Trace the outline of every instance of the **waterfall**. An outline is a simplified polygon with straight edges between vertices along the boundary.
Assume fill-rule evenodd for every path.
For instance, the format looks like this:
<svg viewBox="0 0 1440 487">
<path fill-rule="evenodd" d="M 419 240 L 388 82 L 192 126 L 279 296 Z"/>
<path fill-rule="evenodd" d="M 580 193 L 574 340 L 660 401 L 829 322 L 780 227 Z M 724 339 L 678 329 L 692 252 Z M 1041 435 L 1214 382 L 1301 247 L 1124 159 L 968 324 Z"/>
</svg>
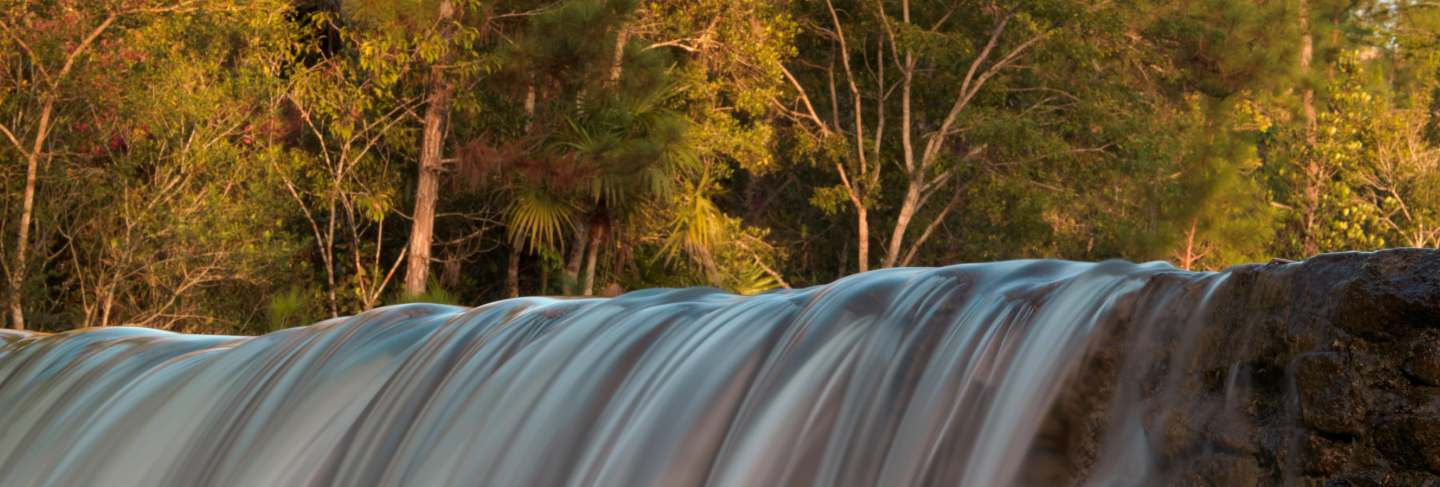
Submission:
<svg viewBox="0 0 1440 487">
<path fill-rule="evenodd" d="M 518 298 L 472 308 L 422 304 L 394 306 L 256 337 L 201 336 L 122 327 L 53 334 L 0 333 L 0 486 L 444 486 L 988 486 L 1067 483 L 1141 485 L 1161 467 L 1146 430 L 1165 419 L 1118 408 L 1081 408 L 1087 394 L 1119 403 L 1154 394 L 1120 380 L 1098 392 L 1087 390 L 1087 372 L 1101 366 L 1164 375 L 1163 362 L 1194 353 L 1172 347 L 1164 354 L 1122 353 L 1142 342 L 1184 341 L 1224 274 L 1182 272 L 1162 263 L 1016 261 L 925 269 L 890 269 L 853 276 L 828 285 L 742 297 L 711 289 L 644 290 L 609 299 Z M 1109 425 L 1085 466 L 1055 456 L 1082 416 Z"/>
</svg>

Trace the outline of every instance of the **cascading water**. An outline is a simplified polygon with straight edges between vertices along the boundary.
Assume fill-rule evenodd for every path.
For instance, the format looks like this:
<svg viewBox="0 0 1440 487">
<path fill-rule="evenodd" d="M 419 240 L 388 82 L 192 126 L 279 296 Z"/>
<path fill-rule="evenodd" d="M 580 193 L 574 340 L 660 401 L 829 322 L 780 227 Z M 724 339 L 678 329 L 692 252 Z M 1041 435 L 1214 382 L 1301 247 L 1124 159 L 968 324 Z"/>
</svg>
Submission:
<svg viewBox="0 0 1440 487">
<path fill-rule="evenodd" d="M 1183 273 L 1164 264 L 1019 261 L 938 268 L 876 271 L 814 288 L 740 297 L 709 289 L 649 290 L 609 299 L 520 298 L 471 309 L 436 305 L 397 306 L 251 338 L 184 335 L 144 329 L 109 328 L 50 335 L 0 334 L 0 486 L 371 486 L 483 485 L 488 486 L 846 486 L 1146 485 L 1163 477 L 1153 426 L 1167 422 L 1163 412 L 1094 407 L 1067 416 L 1110 425 L 1083 465 L 1053 455 L 1078 426 L 1060 423 L 1058 410 L 1080 408 L 1085 372 L 1101 361 L 1156 377 L 1174 373 L 1168 363 L 1195 353 L 1171 346 L 1162 353 L 1120 353 L 1119 349 L 1183 342 L 1206 313 L 1206 301 L 1227 274 Z M 1102 395 L 1118 404 L 1163 394 L 1111 380 Z"/>
</svg>

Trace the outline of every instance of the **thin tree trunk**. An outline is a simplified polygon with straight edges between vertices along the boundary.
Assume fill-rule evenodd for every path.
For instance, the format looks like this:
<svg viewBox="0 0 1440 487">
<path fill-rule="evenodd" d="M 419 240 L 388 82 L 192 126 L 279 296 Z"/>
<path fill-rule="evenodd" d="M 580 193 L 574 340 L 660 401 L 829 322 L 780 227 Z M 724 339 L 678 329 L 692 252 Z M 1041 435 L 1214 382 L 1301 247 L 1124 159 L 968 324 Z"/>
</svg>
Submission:
<svg viewBox="0 0 1440 487">
<path fill-rule="evenodd" d="M 578 223 L 574 230 L 574 236 L 567 262 L 562 275 L 562 292 L 566 295 L 591 295 L 593 290 L 590 281 L 593 275 L 598 245 L 594 236 L 599 231 L 595 224 Z M 613 54 L 606 84 L 612 88 L 616 87 L 623 73 L 623 65 L 624 47 L 627 43 L 629 34 L 628 27 L 622 26 L 616 34 Z M 577 103 L 583 103 L 584 91 L 577 97 Z M 582 276 L 582 265 L 586 273 Z"/>
<path fill-rule="evenodd" d="M 507 297 L 514 298 L 519 296 L 519 269 L 521 258 L 522 247 L 520 245 L 512 244 L 508 258 L 506 279 Z"/>
<path fill-rule="evenodd" d="M 524 109 L 526 114 L 525 131 L 527 135 L 533 130 L 536 106 L 537 94 L 535 83 L 532 76 L 531 82 L 527 83 L 525 100 L 524 101 Z"/>
<path fill-rule="evenodd" d="M 605 230 L 605 226 L 598 222 L 593 222 L 589 227 L 589 237 L 586 245 L 584 274 L 580 286 L 580 294 L 587 296 L 593 296 L 595 274 L 598 258 L 598 252 Z M 617 89 L 623 72 L 623 65 L 624 53 L 630 34 L 628 25 L 622 25 L 616 35 L 612 62 L 609 73 L 608 83 L 613 89 Z"/>
<path fill-rule="evenodd" d="M 908 251 L 898 265 L 905 266 L 910 266 L 920 250 L 939 226 L 943 224 L 948 216 L 960 202 L 963 192 L 957 186 L 952 194 L 951 199 L 925 228 L 917 238 L 913 240 Z"/>
<path fill-rule="evenodd" d="M 868 211 L 863 205 L 857 208 L 857 271 L 861 273 L 868 271 L 869 239 Z"/>
<path fill-rule="evenodd" d="M 550 269 L 548 263 L 543 258 L 540 263 L 540 275 L 538 295 L 544 296 L 549 294 L 549 287 Z"/>
<path fill-rule="evenodd" d="M 883 267 L 893 267 L 897 265 L 907 229 L 915 214 L 920 201 L 920 182 L 912 178 L 907 186 L 907 190 L 897 217 L 887 249 Z"/>
<path fill-rule="evenodd" d="M 28 250 L 34 210 L 34 202 L 38 177 L 38 167 L 45 142 L 48 138 L 49 127 L 54 105 L 53 98 L 48 98 L 43 106 L 32 148 L 26 156 L 27 162 L 26 177 L 22 205 L 22 211 L 18 231 L 14 268 L 10 276 L 9 289 L 9 308 L 12 328 L 18 330 L 26 329 L 22 297 L 28 272 Z"/>
<path fill-rule="evenodd" d="M 414 296 L 424 293 L 427 285 L 436 206 L 438 198 L 438 185 L 442 164 L 442 151 L 445 133 L 444 124 L 449 113 L 452 87 L 442 67 L 434 65 L 430 71 L 430 91 L 424 116 L 413 220 L 408 249 L 409 253 L 404 288 L 405 295 Z M 450 0 L 442 0 L 439 7 L 440 15 L 438 22 L 447 23 L 453 15 L 453 6 Z M 447 31 L 442 37 L 448 41 L 449 37 L 448 27 L 442 27 Z"/>
<path fill-rule="evenodd" d="M 588 232 L 588 225 L 584 223 L 578 223 L 574 231 L 574 238 L 570 249 L 570 253 L 562 277 L 562 295 L 577 295 L 580 287 L 579 275 L 585 254 Z"/>
<path fill-rule="evenodd" d="M 625 47 L 628 42 L 629 32 L 628 26 L 621 26 L 616 36 L 612 63 L 609 74 L 609 83 L 613 85 L 617 84 L 621 77 L 623 70 L 623 59 Z"/>
<path fill-rule="evenodd" d="M 335 271 L 336 266 L 335 257 L 335 229 L 337 201 L 340 181 L 336 179 L 329 196 L 327 214 L 327 222 L 322 259 L 326 266 L 329 305 L 331 312 L 331 317 L 337 317 L 339 313 L 337 290 L 337 281 Z"/>
<path fill-rule="evenodd" d="M 113 287 L 106 295 L 99 323 L 99 327 L 109 327 L 113 308 L 114 296 Z"/>
<path fill-rule="evenodd" d="M 1299 0 L 1298 19 L 1301 31 L 1301 43 L 1299 55 L 1300 68 L 1303 75 L 1309 75 L 1313 61 L 1313 36 L 1310 25 L 1309 14 L 1309 0 Z M 1302 92 L 1302 100 L 1306 126 L 1305 130 L 1307 142 L 1313 145 L 1316 141 L 1317 123 L 1317 116 L 1314 101 L 1314 90 L 1307 85 Z"/>
<path fill-rule="evenodd" d="M 901 83 L 901 114 L 902 148 L 905 168 L 909 174 L 907 189 L 889 244 L 884 267 L 892 267 L 896 265 L 908 226 L 918 208 L 920 200 L 920 185 L 923 180 L 916 177 L 923 178 L 923 161 L 918 169 L 912 138 L 913 128 L 912 91 L 915 62 L 912 54 L 908 49 L 905 53 L 904 69 Z M 909 23 L 909 1 L 903 3 L 905 23 Z M 911 259 L 907 255 L 906 262 Z"/>
<path fill-rule="evenodd" d="M 904 166 L 908 174 L 907 190 L 889 244 L 884 267 L 892 267 L 897 265 L 906 232 L 920 202 L 920 186 L 923 182 L 924 160 L 917 165 L 913 142 L 913 126 L 912 93 L 915 65 L 915 61 L 912 51 L 905 50 L 901 84 L 901 136 Z M 902 19 L 907 25 L 910 21 L 909 2 L 905 0 L 902 4 Z M 931 228 L 926 228 L 926 235 L 926 239 Z M 906 256 L 907 265 L 912 256 Z M 891 40 L 893 46 L 895 41 L 892 35 Z M 940 220 L 946 215 L 942 212 Z"/>
<path fill-rule="evenodd" d="M 1180 256 L 1178 264 L 1181 269 L 1188 270 L 1192 270 L 1197 257 L 1195 255 L 1195 239 L 1197 228 L 1197 220 L 1192 218 L 1190 226 L 1186 234 L 1186 243 L 1184 253 Z"/>
<path fill-rule="evenodd" d="M 598 258 L 598 249 L 603 238 L 605 230 L 604 225 L 598 224 L 591 224 L 589 239 L 586 255 L 585 272 L 583 280 L 582 295 L 587 296 L 592 296 L 594 285 L 596 266 Z"/>
<path fill-rule="evenodd" d="M 8 305 L 12 328 L 23 331 L 26 327 L 22 295 L 28 272 L 28 250 L 34 207 L 39 162 L 49 134 L 50 124 L 59 87 L 84 52 L 117 21 L 121 13 L 111 13 L 69 52 L 64 63 L 54 78 L 49 79 L 49 86 L 43 97 L 43 103 L 31 150 L 25 152 L 13 134 L 7 130 L 6 133 L 26 157 L 27 167 L 21 218 L 19 224 L 14 266 L 8 280 Z M 38 59 L 31 60 L 39 64 Z"/>
<path fill-rule="evenodd" d="M 507 278 L 507 286 L 509 290 L 509 296 L 513 298 L 519 296 L 519 272 L 520 254 L 523 249 L 521 245 L 512 243 Z M 526 119 L 524 127 L 527 136 L 532 132 L 534 124 L 536 99 L 537 95 L 533 73 L 526 85 L 526 93 L 523 106 L 526 114 Z M 543 260 L 540 263 L 541 280 L 538 294 L 542 295 L 546 294 L 546 287 L 548 283 L 548 269 Z"/>
<path fill-rule="evenodd" d="M 22 303 L 22 293 L 28 270 L 28 247 L 30 236 L 30 229 L 32 222 L 39 158 L 38 150 L 27 155 L 27 168 L 21 216 L 19 226 L 14 268 L 10 276 L 9 289 L 9 308 L 12 328 L 16 330 L 26 330 L 25 318 Z M 47 121 L 49 112 L 48 107 L 41 122 L 42 130 Z"/>
<path fill-rule="evenodd" d="M 1302 211 L 1302 249 L 1305 257 L 1313 256 L 1319 249 L 1317 231 L 1321 187 L 1322 183 L 1320 161 L 1314 151 L 1317 144 L 1317 113 L 1314 98 L 1314 89 L 1307 85 L 1302 92 L 1302 102 L 1305 120 L 1305 136 L 1307 147 L 1304 163 L 1303 173 L 1306 179 L 1303 194 L 1305 199 Z M 1313 36 L 1310 23 L 1309 0 L 1299 0 L 1298 21 L 1301 29 L 1300 68 L 1303 76 L 1310 76 L 1313 58 Z"/>
</svg>

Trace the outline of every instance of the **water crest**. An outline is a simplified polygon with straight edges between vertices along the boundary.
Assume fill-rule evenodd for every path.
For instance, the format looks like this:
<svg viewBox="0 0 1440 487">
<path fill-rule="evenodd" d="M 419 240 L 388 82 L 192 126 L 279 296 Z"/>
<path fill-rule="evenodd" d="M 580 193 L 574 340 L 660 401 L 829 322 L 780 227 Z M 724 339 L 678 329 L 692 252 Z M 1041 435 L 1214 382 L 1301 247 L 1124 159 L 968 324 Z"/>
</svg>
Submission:
<svg viewBox="0 0 1440 487">
<path fill-rule="evenodd" d="M 609 299 L 520 298 L 472 308 L 431 305 L 400 305 L 253 338 L 196 336 L 133 328 L 111 328 L 51 335 L 4 334 L 0 354 L 0 486 L 506 485 L 517 486 L 976 486 L 1071 483 L 1141 485 L 1167 475 L 1160 432 L 1168 413 L 1131 407 L 1179 382 L 1173 362 L 1193 359 L 1185 338 L 1205 320 L 1207 302 L 1226 275 L 1181 272 L 1163 264 L 1019 261 L 943 268 L 882 270 L 811 288 L 743 298 L 709 289 L 648 290 Z M 1073 443 L 1088 434 L 1092 452 L 1076 457 Z M 1104 388 L 1086 384 L 1104 375 Z"/>
</svg>

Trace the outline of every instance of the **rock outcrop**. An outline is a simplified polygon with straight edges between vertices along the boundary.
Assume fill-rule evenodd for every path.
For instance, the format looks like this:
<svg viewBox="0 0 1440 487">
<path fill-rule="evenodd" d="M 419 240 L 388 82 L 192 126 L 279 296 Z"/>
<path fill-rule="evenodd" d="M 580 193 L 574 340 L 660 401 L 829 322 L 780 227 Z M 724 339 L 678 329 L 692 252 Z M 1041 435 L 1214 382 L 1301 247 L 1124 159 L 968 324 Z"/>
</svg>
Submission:
<svg viewBox="0 0 1440 487">
<path fill-rule="evenodd" d="M 1440 251 L 1399 249 L 1370 253 L 1325 254 L 1302 262 L 1237 267 L 1209 283 L 1191 278 L 1156 276 L 1138 296 L 1129 316 L 1113 316 L 1109 333 L 1098 335 L 1088 359 L 1054 409 L 1036 451 L 1065 452 L 1054 459 L 1038 453 L 1037 461 L 1066 466 L 1066 475 L 1051 475 L 1049 481 L 1085 479 L 1096 485 L 1178 485 L 1415 486 L 1440 487 Z M 1097 452 L 1128 450 L 1141 466 L 1096 465 Z M 1137 319 L 1133 313 L 1160 313 L 1160 319 Z M 1133 329 L 1135 323 L 1148 323 L 1153 329 Z"/>
</svg>

